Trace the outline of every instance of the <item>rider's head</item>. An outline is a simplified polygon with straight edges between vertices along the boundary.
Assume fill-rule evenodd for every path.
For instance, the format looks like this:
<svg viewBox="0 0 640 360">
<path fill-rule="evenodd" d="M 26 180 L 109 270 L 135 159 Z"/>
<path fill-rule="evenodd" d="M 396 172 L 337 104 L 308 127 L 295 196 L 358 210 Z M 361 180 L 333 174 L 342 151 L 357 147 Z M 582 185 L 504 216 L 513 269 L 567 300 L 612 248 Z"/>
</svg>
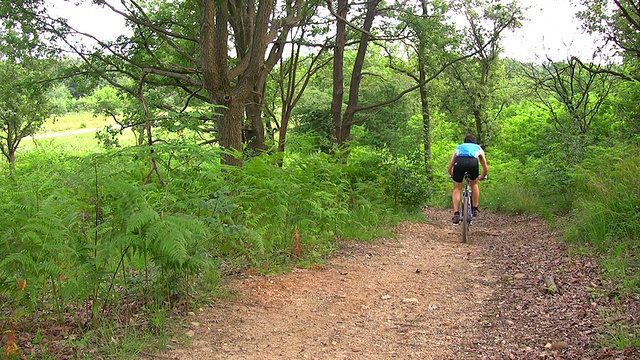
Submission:
<svg viewBox="0 0 640 360">
<path fill-rule="evenodd" d="M 468 134 L 464 139 L 464 143 L 477 143 L 477 141 L 474 135 Z"/>
</svg>

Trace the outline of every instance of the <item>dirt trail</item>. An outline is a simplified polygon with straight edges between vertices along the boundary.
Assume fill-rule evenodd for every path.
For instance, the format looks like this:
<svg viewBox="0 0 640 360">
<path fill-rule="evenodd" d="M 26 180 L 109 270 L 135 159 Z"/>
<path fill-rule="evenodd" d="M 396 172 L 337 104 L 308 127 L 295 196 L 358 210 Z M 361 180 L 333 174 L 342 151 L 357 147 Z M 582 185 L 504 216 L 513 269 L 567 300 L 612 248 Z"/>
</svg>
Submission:
<svg viewBox="0 0 640 360">
<path fill-rule="evenodd" d="M 238 297 L 217 301 L 211 306 L 189 316 L 184 335 L 190 339 L 188 346 L 174 340 L 166 353 L 154 357 L 173 359 L 534 359 L 638 358 L 639 353 L 627 354 L 597 347 L 597 340 L 606 327 L 600 313 L 610 302 L 594 299 L 592 290 L 601 288 L 595 265 L 588 259 L 569 259 L 561 241 L 541 223 L 529 218 L 485 213 L 472 227 L 471 244 L 460 244 L 459 228 L 450 225 L 450 213 L 441 210 L 425 209 L 426 223 L 404 223 L 397 227 L 397 239 L 381 239 L 371 244 L 342 242 L 339 252 L 322 268 L 296 270 L 285 275 L 249 276 L 231 281 L 229 285 Z M 544 276 L 554 276 L 559 292 L 545 291 Z"/>
</svg>

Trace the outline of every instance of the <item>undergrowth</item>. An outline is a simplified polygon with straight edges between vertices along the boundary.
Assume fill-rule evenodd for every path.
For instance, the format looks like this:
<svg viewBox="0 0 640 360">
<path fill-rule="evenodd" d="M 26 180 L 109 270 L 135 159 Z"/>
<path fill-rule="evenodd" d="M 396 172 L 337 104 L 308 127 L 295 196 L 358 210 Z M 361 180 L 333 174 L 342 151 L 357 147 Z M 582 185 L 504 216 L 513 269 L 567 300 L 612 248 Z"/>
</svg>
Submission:
<svg viewBox="0 0 640 360">
<path fill-rule="evenodd" d="M 411 212 L 397 211 L 393 196 L 385 192 L 387 175 L 382 165 L 386 160 L 384 156 L 355 151 L 347 160 L 318 152 L 280 166 L 281 155 L 264 155 L 246 160 L 243 168 L 222 169 L 218 150 L 178 144 L 153 147 L 160 173 L 143 182 L 149 173 L 149 149 L 136 147 L 83 157 L 64 156 L 36 151 L 23 155 L 14 170 L 0 173 L 0 193 L 4 199 L 0 206 L 0 266 L 1 328 L 4 347 L 37 358 L 65 356 L 89 357 L 97 352 L 120 358 L 143 351 L 146 346 L 162 346 L 162 339 L 166 339 L 165 318 L 176 312 L 184 312 L 203 301 L 206 293 L 217 289 L 222 274 L 253 268 L 262 272 L 285 271 L 295 266 L 309 266 L 320 263 L 335 249 L 339 239 L 368 239 L 389 233 L 390 226 Z M 296 237 L 300 241 L 299 251 L 293 251 Z M 154 342 L 147 338 L 154 333 Z"/>
<path fill-rule="evenodd" d="M 640 150 L 636 148 L 597 148 L 593 147 L 576 176 L 578 180 L 580 196 L 576 200 L 571 221 L 567 230 L 567 237 L 573 243 L 585 245 L 602 258 L 602 263 L 608 277 L 618 280 L 621 293 L 640 293 L 640 189 L 639 185 L 640 161 Z"/>
<path fill-rule="evenodd" d="M 571 216 L 566 228 L 566 237 L 571 244 L 600 259 L 604 277 L 616 287 L 611 294 L 622 302 L 633 299 L 637 300 L 640 293 L 640 189 L 639 185 L 640 161 L 640 150 L 636 147 L 592 147 L 576 174 L 578 192 Z M 619 349 L 632 348 L 640 346 L 640 327 L 637 322 L 637 313 L 634 322 L 624 323 L 611 319 L 609 334 L 604 341 L 604 345 Z M 627 314 L 613 314 L 606 319 L 625 318 Z"/>
</svg>

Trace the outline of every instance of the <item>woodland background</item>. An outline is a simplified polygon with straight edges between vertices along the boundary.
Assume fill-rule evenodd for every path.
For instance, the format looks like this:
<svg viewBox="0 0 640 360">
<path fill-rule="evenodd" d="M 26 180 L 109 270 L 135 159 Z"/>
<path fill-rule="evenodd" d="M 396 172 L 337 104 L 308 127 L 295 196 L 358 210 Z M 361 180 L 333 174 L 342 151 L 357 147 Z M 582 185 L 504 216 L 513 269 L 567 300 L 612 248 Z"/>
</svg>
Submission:
<svg viewBox="0 0 640 360">
<path fill-rule="evenodd" d="M 452 149 L 468 132 L 476 135 L 488 155 L 490 180 L 482 184 L 481 208 L 540 216 L 563 231 L 573 251 L 599 256 L 605 275 L 619 282 L 621 298 L 639 296 L 640 172 L 640 11 L 634 1 L 580 0 L 585 10 L 578 13 L 585 30 L 601 38 L 608 48 L 588 59 L 573 57 L 527 64 L 501 56 L 501 36 L 519 26 L 525 14 L 518 2 L 469 1 L 202 1 L 189 0 L 93 1 L 94 5 L 124 17 L 131 33 L 110 41 L 75 30 L 65 19 L 50 15 L 44 0 L 0 1 L 0 143 L 5 165 L 0 171 L 0 325 L 5 356 L 54 357 L 58 350 L 45 341 L 52 328 L 68 335 L 63 345 L 78 357 L 97 352 L 106 356 L 136 353 L 145 343 L 161 346 L 171 314 L 187 311 L 218 290 L 221 276 L 251 268 L 260 272 L 286 271 L 293 266 L 314 266 L 335 249 L 337 239 L 367 240 L 386 234 L 400 220 L 421 221 L 421 206 L 450 206 L 450 181 L 445 169 Z M 100 130 L 64 137 L 46 137 L 42 134 L 96 128 Z M 639 346 L 638 328 L 625 332 L 628 346 Z"/>
</svg>

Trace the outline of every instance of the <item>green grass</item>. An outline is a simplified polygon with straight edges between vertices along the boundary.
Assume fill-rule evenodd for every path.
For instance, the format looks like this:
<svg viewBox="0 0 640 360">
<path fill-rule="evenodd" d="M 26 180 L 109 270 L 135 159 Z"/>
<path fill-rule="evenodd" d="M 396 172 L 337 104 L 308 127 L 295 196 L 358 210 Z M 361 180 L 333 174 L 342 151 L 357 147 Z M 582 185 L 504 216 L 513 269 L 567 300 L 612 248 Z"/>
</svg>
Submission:
<svg viewBox="0 0 640 360">
<path fill-rule="evenodd" d="M 640 271 L 637 265 L 640 258 L 640 247 L 638 240 L 640 233 L 640 216 L 637 211 L 640 207 L 640 191 L 638 187 L 638 174 L 640 170 L 639 149 L 631 147 L 615 147 L 611 148 L 592 148 L 592 154 L 585 159 L 580 171 L 576 175 L 581 196 L 574 203 L 572 218 L 566 233 L 568 240 L 576 244 L 589 244 L 595 253 L 602 259 L 601 264 L 607 277 L 617 280 L 622 294 L 630 294 L 640 292 Z"/>
<path fill-rule="evenodd" d="M 21 154 L 36 150 L 47 152 L 56 152 L 62 154 L 75 155 L 84 155 L 97 152 L 103 152 L 104 150 L 96 137 L 96 131 L 73 134 L 69 134 L 61 136 L 49 137 L 44 137 L 24 138 L 17 152 L 18 161 Z M 130 131 L 127 131 L 119 137 L 120 144 L 123 146 L 133 145 L 135 141 L 134 136 Z"/>
<path fill-rule="evenodd" d="M 604 343 L 616 349 L 621 350 L 629 348 L 640 348 L 640 333 L 638 329 L 634 329 L 629 327 L 618 324 L 610 327 L 609 332 Z"/>
<path fill-rule="evenodd" d="M 47 121 L 39 132 L 33 137 L 28 137 L 23 139 L 17 152 L 18 160 L 21 154 L 36 150 L 48 152 L 56 152 L 61 154 L 80 155 L 105 151 L 96 137 L 96 132 L 107 126 L 115 125 L 114 121 L 100 117 L 96 117 L 88 112 L 83 112 L 79 113 L 72 113 L 66 114 L 54 120 Z M 122 146 L 131 146 L 136 142 L 133 133 L 127 130 L 119 137 L 119 141 Z M 61 134 L 59 133 L 82 131 L 75 134 Z"/>
<path fill-rule="evenodd" d="M 82 112 L 78 113 L 70 113 L 60 116 L 55 119 L 51 119 L 46 122 L 41 130 L 37 134 L 43 134 L 67 131 L 72 130 L 98 128 L 102 128 L 108 125 L 115 125 L 115 122 L 111 119 L 100 116 L 96 117 L 91 112 Z"/>
</svg>

